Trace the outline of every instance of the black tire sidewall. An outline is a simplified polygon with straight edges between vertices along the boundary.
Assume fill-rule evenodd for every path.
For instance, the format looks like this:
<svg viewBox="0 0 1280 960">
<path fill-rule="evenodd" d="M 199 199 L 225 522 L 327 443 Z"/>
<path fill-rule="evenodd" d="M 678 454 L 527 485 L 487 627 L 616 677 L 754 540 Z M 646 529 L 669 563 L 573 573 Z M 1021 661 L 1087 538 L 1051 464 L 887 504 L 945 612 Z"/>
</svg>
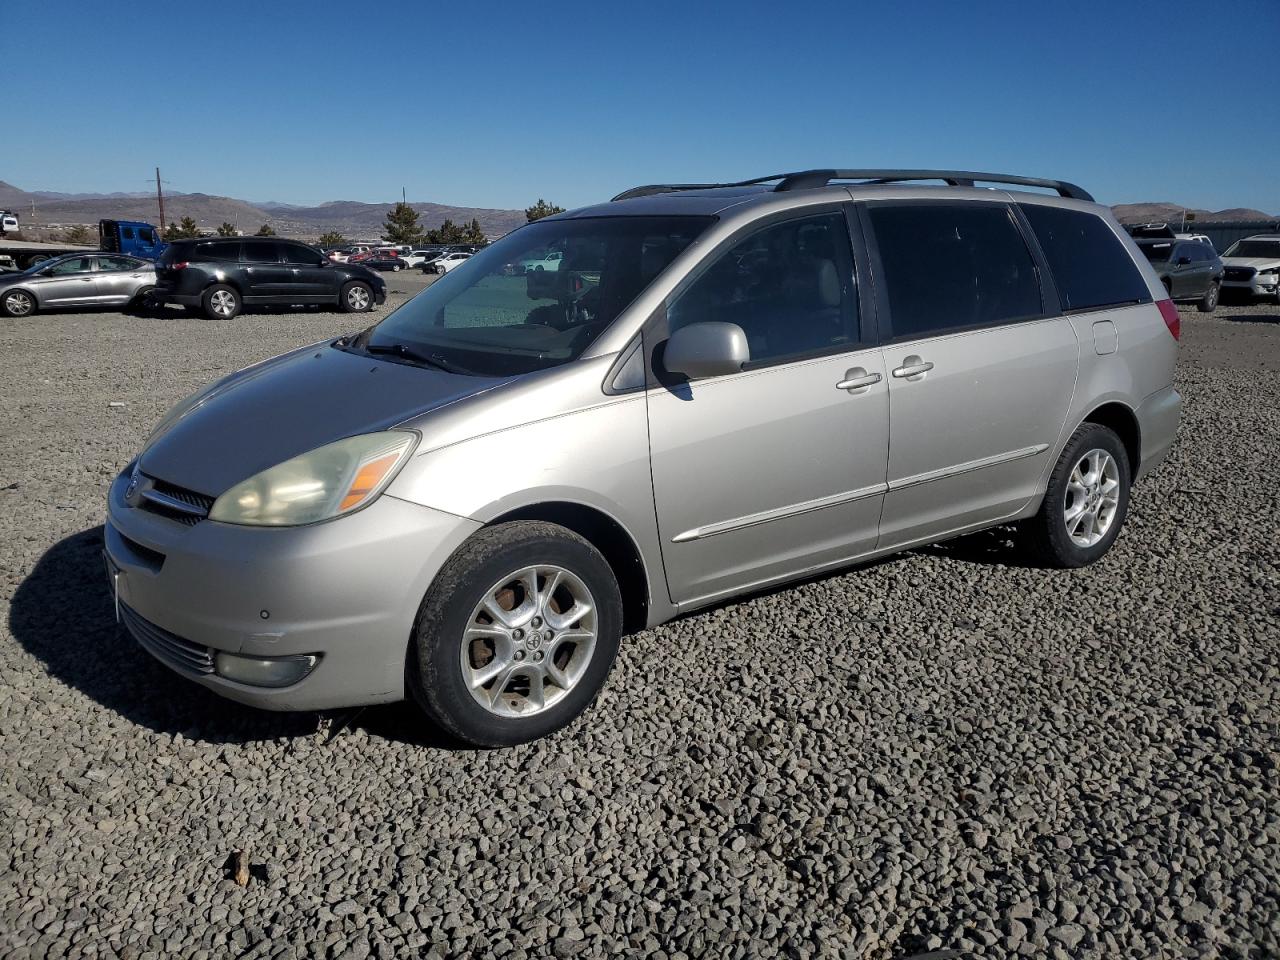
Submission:
<svg viewBox="0 0 1280 960">
<path fill-rule="evenodd" d="M 1220 289 L 1218 283 L 1211 283 L 1205 295 L 1198 305 L 1199 312 L 1214 312 L 1218 304 L 1220 293 Z"/>
<path fill-rule="evenodd" d="M 435 722 L 462 741 L 479 746 L 506 746 L 539 739 L 565 726 L 590 706 L 607 678 L 619 647 L 623 618 L 619 588 L 608 562 L 591 544 L 566 529 L 542 522 L 515 522 L 484 529 L 458 549 L 442 569 L 422 603 L 407 664 L 411 694 Z M 482 592 L 504 576 L 520 568 L 542 563 L 556 564 L 572 571 L 585 582 L 595 603 L 597 618 L 596 647 L 586 673 L 574 688 L 552 708 L 525 718 L 515 719 L 496 716 L 475 702 L 464 682 L 460 663 L 461 639 L 469 617 Z"/>
<path fill-rule="evenodd" d="M 1132 476 L 1128 455 L 1119 437 L 1108 428 L 1098 424 L 1086 423 L 1074 432 L 1051 475 L 1039 519 L 1041 526 L 1041 554 L 1056 566 L 1074 568 L 1093 564 L 1108 551 L 1117 538 L 1127 517 Z M 1067 484 L 1073 468 L 1087 452 L 1095 448 L 1107 451 L 1117 463 L 1120 475 L 1120 489 L 1116 515 L 1104 538 L 1092 547 L 1082 547 L 1074 543 L 1069 536 L 1063 514 Z"/>
</svg>

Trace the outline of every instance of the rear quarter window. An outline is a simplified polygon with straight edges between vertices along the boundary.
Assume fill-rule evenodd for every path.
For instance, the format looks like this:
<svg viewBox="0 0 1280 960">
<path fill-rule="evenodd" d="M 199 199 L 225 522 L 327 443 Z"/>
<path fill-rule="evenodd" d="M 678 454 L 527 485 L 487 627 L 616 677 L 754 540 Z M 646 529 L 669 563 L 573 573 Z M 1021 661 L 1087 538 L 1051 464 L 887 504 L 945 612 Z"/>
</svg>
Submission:
<svg viewBox="0 0 1280 960">
<path fill-rule="evenodd" d="M 1075 311 L 1151 302 L 1152 298 L 1144 278 L 1130 257 L 1128 250 L 1103 219 L 1088 212 L 1034 204 L 1019 204 L 1020 208 L 1029 220 L 1054 277 L 1065 310 Z"/>
<path fill-rule="evenodd" d="M 203 261 L 239 261 L 240 241 L 215 241 L 208 243 L 204 243 L 197 246 L 195 253 L 196 258 Z"/>
</svg>

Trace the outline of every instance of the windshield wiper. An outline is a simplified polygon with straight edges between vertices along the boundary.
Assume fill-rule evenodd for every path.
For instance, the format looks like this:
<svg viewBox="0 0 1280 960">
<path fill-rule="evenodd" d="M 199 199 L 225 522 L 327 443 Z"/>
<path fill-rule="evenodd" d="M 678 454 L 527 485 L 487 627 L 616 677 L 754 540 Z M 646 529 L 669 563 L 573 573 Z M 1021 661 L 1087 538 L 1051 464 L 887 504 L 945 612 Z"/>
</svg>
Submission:
<svg viewBox="0 0 1280 960">
<path fill-rule="evenodd" d="M 449 373 L 465 375 L 472 375 L 471 371 L 454 364 L 437 354 L 428 355 L 414 349 L 406 344 L 397 342 L 390 344 L 381 344 L 365 343 L 363 347 L 364 351 L 372 355 L 382 354 L 398 356 L 413 363 L 436 368 Z"/>
</svg>

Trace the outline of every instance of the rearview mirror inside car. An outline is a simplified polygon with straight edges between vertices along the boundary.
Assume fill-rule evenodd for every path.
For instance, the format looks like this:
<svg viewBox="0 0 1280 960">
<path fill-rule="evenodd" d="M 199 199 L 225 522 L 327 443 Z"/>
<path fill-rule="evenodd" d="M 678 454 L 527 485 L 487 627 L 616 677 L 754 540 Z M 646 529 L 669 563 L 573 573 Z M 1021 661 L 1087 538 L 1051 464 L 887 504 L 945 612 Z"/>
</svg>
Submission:
<svg viewBox="0 0 1280 960">
<path fill-rule="evenodd" d="M 751 358 L 745 332 L 736 324 L 724 322 L 699 322 L 677 329 L 666 343 L 662 358 L 662 366 L 669 372 L 682 374 L 690 379 L 696 379 L 739 372 Z"/>
</svg>

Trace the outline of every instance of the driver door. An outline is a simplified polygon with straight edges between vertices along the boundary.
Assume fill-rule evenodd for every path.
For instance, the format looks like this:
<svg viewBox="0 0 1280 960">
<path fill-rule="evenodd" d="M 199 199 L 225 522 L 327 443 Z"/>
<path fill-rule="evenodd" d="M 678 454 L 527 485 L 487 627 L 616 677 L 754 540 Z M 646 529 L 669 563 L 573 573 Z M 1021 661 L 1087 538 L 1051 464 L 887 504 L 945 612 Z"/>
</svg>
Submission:
<svg viewBox="0 0 1280 960">
<path fill-rule="evenodd" d="M 645 334 L 658 382 L 647 390 L 652 478 L 665 569 L 672 601 L 682 606 L 697 606 L 721 596 L 832 566 L 874 549 L 884 494 L 888 451 L 888 386 L 881 352 L 863 332 L 857 279 L 845 215 L 838 210 L 758 227 L 713 259 Z M 673 329 L 704 321 L 734 322 L 745 332 L 752 357 L 740 373 L 685 382 L 661 371 L 662 343 Z"/>
<path fill-rule="evenodd" d="M 61 260 L 48 267 L 34 286 L 38 287 L 37 296 L 42 306 L 59 307 L 93 303 L 99 294 L 93 269 L 93 257 L 83 256 Z"/>
</svg>

